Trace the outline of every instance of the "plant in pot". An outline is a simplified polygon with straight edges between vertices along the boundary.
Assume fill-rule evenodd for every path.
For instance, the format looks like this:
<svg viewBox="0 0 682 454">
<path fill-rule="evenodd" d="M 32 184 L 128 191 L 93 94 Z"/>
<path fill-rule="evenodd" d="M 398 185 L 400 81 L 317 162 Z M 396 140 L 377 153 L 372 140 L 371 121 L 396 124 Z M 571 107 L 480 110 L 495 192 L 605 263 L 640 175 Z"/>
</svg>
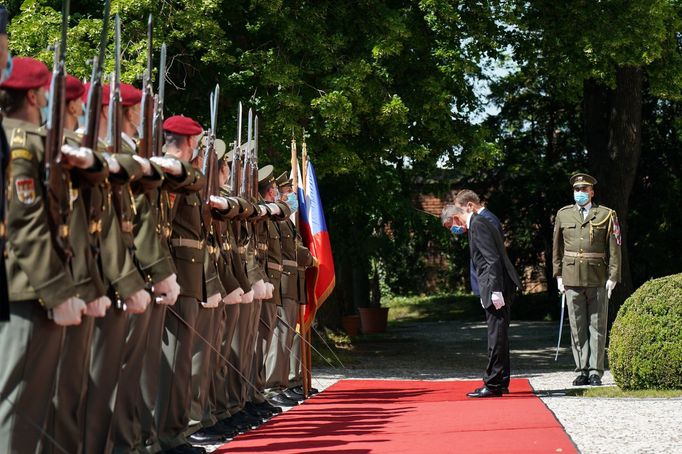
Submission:
<svg viewBox="0 0 682 454">
<path fill-rule="evenodd" d="M 370 288 L 370 303 L 368 307 L 364 307 L 358 308 L 361 325 L 361 330 L 363 334 L 386 332 L 387 326 L 387 321 L 389 308 L 385 307 L 381 307 L 381 294 L 379 268 L 377 261 L 373 261 L 372 265 L 372 276 L 369 280 Z"/>
</svg>

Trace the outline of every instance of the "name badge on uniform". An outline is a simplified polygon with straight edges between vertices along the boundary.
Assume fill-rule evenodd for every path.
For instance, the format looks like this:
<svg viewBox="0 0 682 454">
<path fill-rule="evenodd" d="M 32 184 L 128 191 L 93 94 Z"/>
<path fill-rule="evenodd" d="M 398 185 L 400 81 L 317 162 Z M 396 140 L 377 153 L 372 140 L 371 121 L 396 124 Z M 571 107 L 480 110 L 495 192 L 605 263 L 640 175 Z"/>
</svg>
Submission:
<svg viewBox="0 0 682 454">
<path fill-rule="evenodd" d="M 15 180 L 15 187 L 18 200 L 22 203 L 28 205 L 32 205 L 36 200 L 35 180 L 32 178 L 21 178 Z"/>
<path fill-rule="evenodd" d="M 169 206 L 172 210 L 176 198 L 176 194 L 174 193 L 169 193 L 168 196 L 169 202 Z"/>
</svg>

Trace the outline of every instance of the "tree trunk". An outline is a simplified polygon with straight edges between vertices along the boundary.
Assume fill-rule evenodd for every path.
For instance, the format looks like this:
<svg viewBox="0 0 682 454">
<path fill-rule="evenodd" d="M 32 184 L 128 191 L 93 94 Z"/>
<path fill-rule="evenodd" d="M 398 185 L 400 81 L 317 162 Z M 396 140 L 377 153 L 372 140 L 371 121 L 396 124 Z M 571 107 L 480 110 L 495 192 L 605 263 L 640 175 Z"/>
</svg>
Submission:
<svg viewBox="0 0 682 454">
<path fill-rule="evenodd" d="M 616 88 L 612 90 L 593 81 L 585 81 L 585 139 L 591 171 L 599 182 L 595 189 L 596 199 L 616 211 L 621 225 L 622 239 L 622 252 L 621 283 L 614 292 L 611 301 L 616 310 L 633 291 L 633 286 L 629 263 L 628 244 L 628 221 L 629 199 L 635 179 L 641 151 L 641 140 L 643 71 L 639 67 L 620 67 L 616 74 Z"/>
</svg>

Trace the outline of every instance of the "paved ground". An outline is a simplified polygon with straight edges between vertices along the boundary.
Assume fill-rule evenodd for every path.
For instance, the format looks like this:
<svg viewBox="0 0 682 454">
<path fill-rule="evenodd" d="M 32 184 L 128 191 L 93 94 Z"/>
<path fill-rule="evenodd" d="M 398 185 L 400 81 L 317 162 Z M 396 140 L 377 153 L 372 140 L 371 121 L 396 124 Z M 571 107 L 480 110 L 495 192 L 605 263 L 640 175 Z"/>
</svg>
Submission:
<svg viewBox="0 0 682 454">
<path fill-rule="evenodd" d="M 583 454 L 682 453 L 682 398 L 670 399 L 588 398 L 565 394 L 567 390 L 575 390 L 571 383 L 575 375 L 565 329 L 559 361 L 554 361 L 557 324 L 542 322 L 515 322 L 511 328 L 512 370 L 514 376 L 528 378 L 547 406 L 558 418 Z M 385 335 L 362 336 L 354 340 L 354 351 L 346 356 L 346 368 L 316 368 L 313 386 L 323 389 L 343 378 L 426 379 L 479 379 L 486 362 L 485 325 L 481 323 L 461 322 L 422 322 L 395 323 Z M 611 374 L 607 372 L 604 378 L 604 386 L 614 384 Z"/>
</svg>

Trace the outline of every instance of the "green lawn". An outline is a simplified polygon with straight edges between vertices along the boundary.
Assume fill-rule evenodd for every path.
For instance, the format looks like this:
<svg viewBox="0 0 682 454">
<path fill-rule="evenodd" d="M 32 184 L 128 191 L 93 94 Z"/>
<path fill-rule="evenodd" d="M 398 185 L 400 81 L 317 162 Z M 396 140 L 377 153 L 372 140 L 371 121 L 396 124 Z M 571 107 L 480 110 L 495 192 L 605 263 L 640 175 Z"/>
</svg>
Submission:
<svg viewBox="0 0 682 454">
<path fill-rule="evenodd" d="M 567 393 L 571 395 L 583 397 L 610 398 L 671 398 L 682 397 L 682 390 L 633 390 L 625 391 L 616 386 L 606 386 L 602 387 L 594 387 L 582 389 L 569 390 Z"/>
</svg>

